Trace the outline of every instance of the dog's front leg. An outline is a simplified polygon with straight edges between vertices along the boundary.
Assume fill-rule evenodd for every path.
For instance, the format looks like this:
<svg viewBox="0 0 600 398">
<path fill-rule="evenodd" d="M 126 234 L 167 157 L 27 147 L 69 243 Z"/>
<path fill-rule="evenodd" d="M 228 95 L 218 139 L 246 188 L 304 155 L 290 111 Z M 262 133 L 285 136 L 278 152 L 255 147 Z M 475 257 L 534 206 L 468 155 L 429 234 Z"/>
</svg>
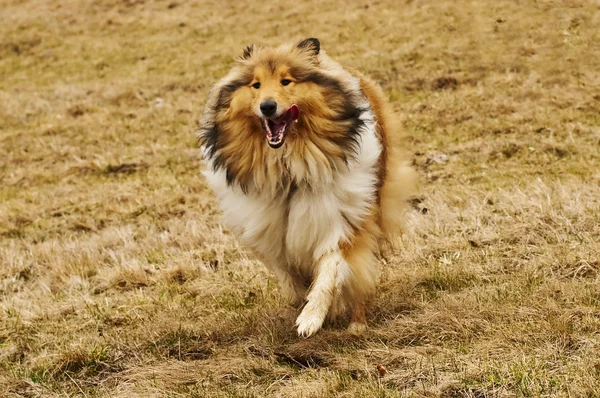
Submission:
<svg viewBox="0 0 600 398">
<path fill-rule="evenodd" d="M 306 291 L 306 287 L 301 283 L 293 276 L 289 274 L 289 272 L 279 267 L 275 267 L 273 270 L 278 280 L 281 293 L 285 301 L 295 307 L 299 307 L 303 303 Z"/>
<path fill-rule="evenodd" d="M 312 285 L 307 296 L 307 302 L 296 321 L 297 330 L 299 335 L 305 337 L 311 336 L 321 328 L 336 294 L 340 292 L 346 279 L 350 272 L 348 265 L 346 261 L 338 249 L 324 254 L 319 259 L 316 263 Z"/>
<path fill-rule="evenodd" d="M 290 274 L 288 265 L 278 257 L 273 258 L 268 256 L 263 255 L 260 251 L 254 249 L 254 255 L 276 276 L 280 290 L 280 292 L 285 301 L 293 306 L 298 307 L 304 302 L 306 287 L 292 275 Z"/>
</svg>

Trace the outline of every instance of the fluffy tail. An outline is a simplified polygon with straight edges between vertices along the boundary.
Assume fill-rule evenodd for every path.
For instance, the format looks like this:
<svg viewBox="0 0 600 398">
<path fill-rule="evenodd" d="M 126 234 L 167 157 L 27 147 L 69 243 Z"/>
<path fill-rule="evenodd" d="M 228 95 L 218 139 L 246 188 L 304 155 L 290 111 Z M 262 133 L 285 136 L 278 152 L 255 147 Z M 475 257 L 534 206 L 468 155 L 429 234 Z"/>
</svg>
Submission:
<svg viewBox="0 0 600 398">
<path fill-rule="evenodd" d="M 385 240 L 393 246 L 397 239 L 402 233 L 404 229 L 404 219 L 405 213 L 408 207 L 408 199 L 415 193 L 417 186 L 417 174 L 401 152 L 391 147 L 388 159 L 387 172 L 385 181 L 381 189 L 381 223 Z"/>
<path fill-rule="evenodd" d="M 387 115 L 387 121 L 386 125 L 387 133 L 388 148 L 385 180 L 381 189 L 381 223 L 384 240 L 388 245 L 389 249 L 397 248 L 398 239 L 404 230 L 404 219 L 405 213 L 409 206 L 408 200 L 415 194 L 418 187 L 418 174 L 410 165 L 410 156 L 405 149 L 405 135 L 397 117 L 389 106 L 384 111 Z"/>
</svg>

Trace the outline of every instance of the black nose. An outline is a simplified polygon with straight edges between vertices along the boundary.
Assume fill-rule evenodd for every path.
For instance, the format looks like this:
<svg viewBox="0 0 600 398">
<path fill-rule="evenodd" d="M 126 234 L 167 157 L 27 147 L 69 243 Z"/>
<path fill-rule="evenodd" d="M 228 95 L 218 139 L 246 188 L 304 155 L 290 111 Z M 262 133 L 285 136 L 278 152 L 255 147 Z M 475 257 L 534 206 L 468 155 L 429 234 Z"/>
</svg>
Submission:
<svg viewBox="0 0 600 398">
<path fill-rule="evenodd" d="M 260 109 L 263 115 L 268 117 L 274 115 L 276 111 L 277 107 L 277 103 L 272 100 L 268 100 L 263 102 L 260 104 Z"/>
</svg>

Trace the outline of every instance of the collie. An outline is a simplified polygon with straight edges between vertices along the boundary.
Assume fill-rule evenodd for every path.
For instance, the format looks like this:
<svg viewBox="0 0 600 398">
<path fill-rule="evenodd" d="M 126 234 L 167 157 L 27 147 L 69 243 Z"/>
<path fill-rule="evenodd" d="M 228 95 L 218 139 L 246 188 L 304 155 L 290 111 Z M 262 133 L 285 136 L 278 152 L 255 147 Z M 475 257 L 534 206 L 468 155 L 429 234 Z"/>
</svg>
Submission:
<svg viewBox="0 0 600 398">
<path fill-rule="evenodd" d="M 412 170 L 395 151 L 392 138 L 398 135 L 393 115 L 380 88 L 368 78 L 331 60 L 321 49 L 318 39 L 310 38 L 295 44 L 272 48 L 253 46 L 247 47 L 230 72 L 212 88 L 208 96 L 198 133 L 206 168 L 205 177 L 221 203 L 225 225 L 278 277 L 282 292 L 298 305 L 305 303 L 296 321 L 298 334 L 307 337 L 319 330 L 326 319 L 350 313 L 349 330 L 357 332 L 366 328 L 366 306 L 375 289 L 381 244 L 391 241 L 400 224 L 403 207 L 414 181 Z"/>
</svg>

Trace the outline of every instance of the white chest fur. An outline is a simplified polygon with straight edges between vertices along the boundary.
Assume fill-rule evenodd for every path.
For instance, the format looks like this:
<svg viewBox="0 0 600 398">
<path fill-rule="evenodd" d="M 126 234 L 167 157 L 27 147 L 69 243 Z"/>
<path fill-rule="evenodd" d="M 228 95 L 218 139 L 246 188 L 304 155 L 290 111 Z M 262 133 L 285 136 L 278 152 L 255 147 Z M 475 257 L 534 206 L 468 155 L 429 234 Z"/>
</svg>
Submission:
<svg viewBox="0 0 600 398">
<path fill-rule="evenodd" d="M 375 132 L 375 122 L 370 111 L 366 111 L 364 117 L 365 123 L 360 133 L 358 153 L 348 161 L 347 167 L 332 171 L 327 183 L 315 187 L 297 182 L 297 188 L 289 195 L 274 198 L 255 189 L 251 189 L 245 194 L 237 185 L 227 186 L 225 172 L 221 170 L 214 171 L 209 166 L 205 172 L 208 183 L 217 195 L 224 214 L 223 218 L 226 226 L 236 234 L 242 243 L 252 248 L 258 253 L 269 268 L 280 267 L 311 267 L 313 262 L 324 254 L 337 248 L 339 243 L 349 238 L 353 226 L 359 226 L 364 218 L 369 214 L 375 197 L 377 180 L 377 162 L 381 152 L 381 147 Z"/>
</svg>

